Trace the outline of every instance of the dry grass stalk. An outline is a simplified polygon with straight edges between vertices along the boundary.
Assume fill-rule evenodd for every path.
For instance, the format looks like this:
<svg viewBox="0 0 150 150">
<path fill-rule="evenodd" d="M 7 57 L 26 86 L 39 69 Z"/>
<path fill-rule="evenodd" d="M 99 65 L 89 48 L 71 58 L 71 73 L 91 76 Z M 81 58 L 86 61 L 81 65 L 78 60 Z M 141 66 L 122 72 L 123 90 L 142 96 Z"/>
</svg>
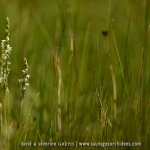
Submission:
<svg viewBox="0 0 150 150">
<path fill-rule="evenodd" d="M 61 127 L 62 129 L 61 120 L 61 90 L 62 76 L 60 66 L 60 60 L 58 56 L 55 56 L 54 61 L 55 66 L 57 70 L 58 78 L 58 119 L 57 117 L 58 123 L 58 129 L 61 134 Z"/>
<path fill-rule="evenodd" d="M 116 83 L 115 77 L 112 65 L 110 63 L 110 67 L 109 65 L 110 69 L 112 78 L 113 86 L 114 100 L 114 121 L 116 121 L 117 115 L 117 96 Z"/>
</svg>

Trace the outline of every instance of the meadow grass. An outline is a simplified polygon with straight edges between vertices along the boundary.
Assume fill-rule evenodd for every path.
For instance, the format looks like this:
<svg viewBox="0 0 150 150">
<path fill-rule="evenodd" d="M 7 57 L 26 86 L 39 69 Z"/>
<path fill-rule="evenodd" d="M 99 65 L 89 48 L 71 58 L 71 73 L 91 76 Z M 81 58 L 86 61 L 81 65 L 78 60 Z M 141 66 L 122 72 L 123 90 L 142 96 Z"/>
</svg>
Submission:
<svg viewBox="0 0 150 150">
<path fill-rule="evenodd" d="M 115 0 L 101 1 L 97 0 L 91 1 L 87 0 L 79 1 L 68 1 L 48 0 L 35 2 L 30 0 L 22 1 L 12 0 L 8 1 L 2 0 L 0 3 L 0 14 L 1 18 L 0 39 L 8 39 L 6 33 L 8 25 L 5 21 L 8 15 L 10 22 L 9 37 L 10 41 L 6 43 L 11 45 L 12 49 L 7 62 L 11 62 L 9 68 L 3 65 L 3 58 L 6 47 L 2 45 L 0 53 L 2 73 L 7 68 L 5 72 L 8 74 L 6 80 L 1 72 L 0 101 L 0 149 L 4 150 L 9 149 L 49 149 L 49 147 L 20 147 L 21 141 L 28 142 L 77 142 L 113 142 L 117 141 L 122 142 L 141 142 L 141 146 L 135 147 L 77 147 L 80 149 L 148 149 L 150 140 L 150 124 L 149 120 L 150 110 L 150 99 L 149 95 L 150 83 L 150 73 L 149 66 L 150 62 L 148 58 L 150 54 L 149 46 L 150 33 L 149 22 L 150 15 L 149 8 L 150 4 L 148 0 L 140 1 L 119 1 Z M 59 147 L 59 149 L 74 149 L 71 147 Z M 58 149 L 58 147 L 51 147 L 51 149 Z M 21 83 L 19 85 L 18 78 Z"/>
</svg>

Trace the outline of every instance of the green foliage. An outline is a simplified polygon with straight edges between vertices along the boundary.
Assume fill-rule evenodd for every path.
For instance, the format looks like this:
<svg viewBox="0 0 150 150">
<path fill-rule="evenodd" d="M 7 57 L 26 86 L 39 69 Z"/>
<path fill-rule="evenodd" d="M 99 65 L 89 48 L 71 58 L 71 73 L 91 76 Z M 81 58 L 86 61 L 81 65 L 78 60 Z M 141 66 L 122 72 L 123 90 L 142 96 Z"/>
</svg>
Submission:
<svg viewBox="0 0 150 150">
<path fill-rule="evenodd" d="M 140 1 L 120 1 L 116 0 L 112 1 L 98 1 L 100 0 L 88 1 L 68 0 L 62 1 L 58 0 L 32 1 L 28 0 L 24 1 L 13 0 L 9 1 L 2 0 L 0 3 L 0 12 L 1 18 L 0 39 L 4 39 L 4 20 L 6 16 L 9 16 L 11 24 L 11 30 L 8 18 L 6 21 L 5 40 L 3 40 L 1 45 L 0 72 L 0 82 L 9 88 L 9 92 L 5 92 L 3 86 L 0 87 L 0 110 L 1 126 L 0 149 L 23 149 L 20 145 L 21 141 L 44 142 L 76 141 L 105 142 L 119 141 L 132 142 L 141 142 L 142 147 L 131 147 L 131 149 L 148 149 L 150 138 L 149 122 L 150 106 L 149 98 L 150 80 L 149 60 L 150 50 L 150 46 L 149 42 L 150 38 L 149 24 L 150 20 L 150 4 L 148 0 Z M 9 35 L 11 39 L 10 44 L 14 49 L 10 56 Z M 21 85 L 21 91 L 19 87 L 18 78 Z M 8 66 L 11 61 L 11 67 Z M 111 149 L 117 149 L 116 146 Z M 123 147 L 119 147 L 118 149 L 123 149 Z M 24 63 L 21 59 L 24 58 Z M 23 74 L 22 78 L 21 69 Z"/>
</svg>

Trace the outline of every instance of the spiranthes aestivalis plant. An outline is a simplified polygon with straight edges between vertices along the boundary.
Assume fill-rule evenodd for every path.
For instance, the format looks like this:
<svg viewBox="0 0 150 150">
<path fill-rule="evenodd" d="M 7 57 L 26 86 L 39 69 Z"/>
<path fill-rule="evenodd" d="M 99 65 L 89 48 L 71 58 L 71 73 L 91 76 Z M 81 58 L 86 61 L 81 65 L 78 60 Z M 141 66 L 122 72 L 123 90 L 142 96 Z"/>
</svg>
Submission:
<svg viewBox="0 0 150 150">
<path fill-rule="evenodd" d="M 9 19 L 7 16 L 6 20 L 5 35 L 5 40 L 2 40 L 1 45 L 1 61 L 0 76 L 0 83 L 2 83 L 4 85 L 5 89 L 8 89 L 8 77 L 10 70 L 9 65 L 12 63 L 9 61 L 9 57 L 11 49 L 12 49 L 9 44 L 9 38 L 10 32 L 9 34 L 10 26 Z"/>
<path fill-rule="evenodd" d="M 29 68 L 27 61 L 27 60 L 24 56 L 23 61 L 24 59 L 24 70 L 22 70 L 23 76 L 23 78 L 18 80 L 20 84 L 21 82 L 22 84 L 22 91 L 23 95 L 22 93 L 22 97 L 23 99 L 25 94 L 26 88 L 26 86 L 30 85 L 29 84 L 29 82 L 28 81 L 30 76 L 28 72 Z"/>
<path fill-rule="evenodd" d="M 5 97 L 4 102 L 3 100 L 5 110 L 4 119 L 5 117 L 4 121 L 5 135 L 6 139 L 5 137 L 5 149 L 8 149 L 9 134 L 7 130 L 8 129 L 7 125 L 8 127 L 8 118 L 9 114 L 8 113 L 7 108 L 9 105 L 9 94 L 8 81 L 8 77 L 10 70 L 9 66 L 11 63 L 9 60 L 10 52 L 12 48 L 10 47 L 9 42 L 10 39 L 9 38 L 10 32 L 9 34 L 10 26 L 9 18 L 7 16 L 6 21 L 5 34 L 5 38 L 6 39 L 2 40 L 1 45 L 1 51 L 0 55 L 1 53 L 0 62 L 0 82 L 5 91 Z M 2 118 L 1 119 L 2 121 Z"/>
<path fill-rule="evenodd" d="M 23 76 L 23 78 L 18 80 L 20 84 L 21 82 L 22 86 L 22 87 L 20 99 L 20 108 L 19 119 L 20 117 L 22 108 L 23 100 L 25 96 L 26 86 L 30 85 L 29 84 L 29 82 L 28 81 L 30 76 L 28 72 L 29 68 L 27 61 L 27 60 L 24 56 L 23 61 L 24 59 L 24 69 L 22 70 Z M 17 130 L 19 127 L 19 121 L 18 119 Z"/>
</svg>

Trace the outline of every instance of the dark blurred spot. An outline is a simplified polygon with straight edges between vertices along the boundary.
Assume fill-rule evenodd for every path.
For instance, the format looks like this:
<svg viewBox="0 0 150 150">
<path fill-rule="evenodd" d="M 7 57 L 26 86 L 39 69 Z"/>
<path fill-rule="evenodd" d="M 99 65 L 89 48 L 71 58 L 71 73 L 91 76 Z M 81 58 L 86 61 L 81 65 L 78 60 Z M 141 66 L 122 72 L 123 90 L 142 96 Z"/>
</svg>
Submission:
<svg viewBox="0 0 150 150">
<path fill-rule="evenodd" d="M 34 117 L 34 122 L 36 119 L 36 117 Z"/>
<path fill-rule="evenodd" d="M 108 30 L 103 30 L 102 33 L 105 37 L 106 36 L 108 35 Z"/>
</svg>

